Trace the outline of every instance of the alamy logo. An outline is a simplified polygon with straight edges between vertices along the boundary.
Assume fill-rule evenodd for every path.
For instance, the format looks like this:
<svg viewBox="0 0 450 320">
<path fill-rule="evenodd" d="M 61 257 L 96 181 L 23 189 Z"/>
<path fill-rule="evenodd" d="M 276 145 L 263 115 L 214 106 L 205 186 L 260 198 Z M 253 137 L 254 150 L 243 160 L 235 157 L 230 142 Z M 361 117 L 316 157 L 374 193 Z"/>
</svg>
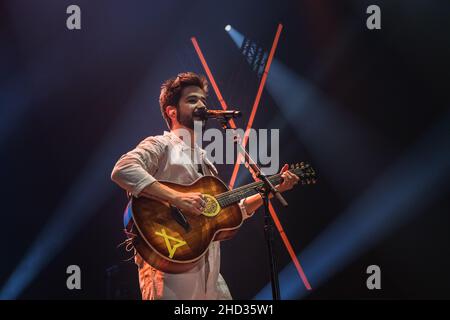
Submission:
<svg viewBox="0 0 450 320">
<path fill-rule="evenodd" d="M 66 272 L 66 273 L 70 275 L 67 279 L 66 281 L 66 285 L 69 290 L 73 290 L 75 289 L 80 290 L 81 288 L 81 270 L 79 266 L 77 265 L 71 265 L 67 267 Z"/>
<path fill-rule="evenodd" d="M 381 29 L 381 10 L 379 6 L 375 5 L 371 5 L 367 7 L 366 13 L 371 15 L 366 19 L 366 25 L 369 30 L 380 29 Z"/>
<path fill-rule="evenodd" d="M 237 158 L 237 154 L 235 146 L 235 141 L 241 144 L 246 132 L 242 129 L 226 130 L 225 134 L 220 129 L 212 128 L 203 131 L 203 125 L 201 121 L 194 121 L 194 129 L 195 143 L 201 148 L 205 150 L 207 158 L 215 164 L 234 164 Z M 268 175 L 277 174 L 279 167 L 279 129 L 273 129 L 269 130 L 265 129 L 250 129 L 248 132 L 248 153 L 253 160 L 261 165 L 264 173 Z M 194 164 L 199 164 L 203 161 L 198 153 L 198 151 L 195 147 L 193 156 L 181 156 L 176 160 L 181 164 L 188 164 L 194 162 Z M 191 144 L 191 136 L 188 130 L 184 129 L 177 129 L 177 134 L 187 145 Z"/>
<path fill-rule="evenodd" d="M 371 275 L 367 278 L 366 284 L 368 289 L 371 290 L 377 289 L 377 290 L 381 289 L 381 270 L 379 266 L 375 265 L 371 265 L 367 267 L 366 273 Z"/>
<path fill-rule="evenodd" d="M 69 30 L 80 30 L 81 28 L 81 10 L 79 6 L 75 5 L 71 5 L 67 7 L 66 12 L 66 13 L 71 15 L 66 19 L 66 25 Z"/>
</svg>

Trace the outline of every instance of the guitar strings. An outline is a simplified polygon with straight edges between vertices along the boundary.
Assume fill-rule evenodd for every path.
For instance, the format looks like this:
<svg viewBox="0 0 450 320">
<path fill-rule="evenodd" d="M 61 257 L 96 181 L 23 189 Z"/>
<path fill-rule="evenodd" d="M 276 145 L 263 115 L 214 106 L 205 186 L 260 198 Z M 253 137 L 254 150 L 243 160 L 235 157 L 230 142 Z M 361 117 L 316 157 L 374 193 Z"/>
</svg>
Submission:
<svg viewBox="0 0 450 320">
<path fill-rule="evenodd" d="M 236 201 L 246 197 L 249 192 L 248 197 L 256 192 L 256 188 L 263 185 L 263 182 L 259 181 L 257 181 L 245 186 L 237 188 L 236 189 L 225 192 L 216 196 L 216 199 L 224 204 L 228 204 Z M 280 178 L 280 174 L 278 174 L 278 175 L 270 177 L 269 180 L 273 183 L 277 183 Z"/>
<path fill-rule="evenodd" d="M 245 197 L 246 193 L 250 191 L 250 195 L 254 194 L 256 188 L 264 184 L 260 181 L 256 181 L 247 185 L 239 187 L 233 190 L 229 190 L 214 197 L 222 204 L 227 205 L 241 199 Z M 268 178 L 270 182 L 274 183 L 278 183 L 281 178 L 281 174 L 277 174 Z M 297 174 L 299 173 L 304 174 L 303 169 L 297 168 L 293 170 L 289 170 Z"/>
</svg>

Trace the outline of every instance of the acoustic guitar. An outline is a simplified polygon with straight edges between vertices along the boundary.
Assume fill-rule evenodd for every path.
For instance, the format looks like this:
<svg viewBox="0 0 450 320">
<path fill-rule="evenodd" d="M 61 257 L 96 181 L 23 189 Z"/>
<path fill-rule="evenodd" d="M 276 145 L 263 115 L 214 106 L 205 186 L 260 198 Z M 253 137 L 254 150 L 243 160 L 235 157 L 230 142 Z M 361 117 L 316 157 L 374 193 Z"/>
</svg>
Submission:
<svg viewBox="0 0 450 320">
<path fill-rule="evenodd" d="M 183 273 L 195 267 L 206 253 L 211 242 L 232 239 L 243 222 L 242 214 L 238 205 L 240 200 L 260 192 L 264 182 L 257 181 L 231 190 L 218 178 L 211 176 L 203 176 L 191 184 L 185 185 L 162 181 L 159 182 L 179 192 L 198 192 L 202 194 L 206 203 L 201 215 L 185 214 L 175 207 L 166 202 L 145 197 L 131 198 L 127 207 L 127 211 L 131 216 L 135 231 L 129 239 L 142 258 L 153 267 L 166 273 Z M 310 184 L 316 182 L 316 174 L 312 167 L 307 164 L 301 163 L 296 165 L 292 165 L 290 171 L 297 175 L 301 184 Z M 268 177 L 272 184 L 276 185 L 282 182 L 281 173 Z"/>
</svg>

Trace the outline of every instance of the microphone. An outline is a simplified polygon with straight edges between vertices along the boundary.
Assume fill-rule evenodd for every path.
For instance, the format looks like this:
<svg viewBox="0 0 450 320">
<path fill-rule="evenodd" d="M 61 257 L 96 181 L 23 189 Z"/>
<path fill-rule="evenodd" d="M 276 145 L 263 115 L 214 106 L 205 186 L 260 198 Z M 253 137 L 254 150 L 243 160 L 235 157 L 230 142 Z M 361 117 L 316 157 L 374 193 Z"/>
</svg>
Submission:
<svg viewBox="0 0 450 320">
<path fill-rule="evenodd" d="M 241 117 L 242 115 L 241 111 L 235 110 L 214 110 L 208 109 L 205 107 L 196 107 L 193 112 L 193 117 L 200 120 L 206 120 L 210 118 L 223 118 L 227 119 Z"/>
</svg>

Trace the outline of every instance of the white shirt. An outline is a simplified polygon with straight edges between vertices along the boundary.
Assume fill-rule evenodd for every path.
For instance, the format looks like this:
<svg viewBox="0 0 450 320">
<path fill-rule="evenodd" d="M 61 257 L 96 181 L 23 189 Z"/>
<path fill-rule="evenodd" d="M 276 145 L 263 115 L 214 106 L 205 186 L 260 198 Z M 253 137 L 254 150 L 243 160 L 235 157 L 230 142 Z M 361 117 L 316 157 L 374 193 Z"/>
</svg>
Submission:
<svg viewBox="0 0 450 320">
<path fill-rule="evenodd" d="M 191 159 L 191 153 L 198 155 L 202 171 L 206 175 L 217 176 L 217 170 L 206 156 L 206 152 L 196 145 L 193 149 L 185 143 L 173 132 L 164 132 L 164 135 L 149 137 L 140 142 L 136 148 L 122 156 L 115 165 L 112 174 L 112 180 L 136 197 L 145 187 L 158 180 L 163 180 L 181 184 L 189 184 L 202 176 L 197 165 Z M 220 273 L 220 241 L 214 241 L 210 244 L 208 252 L 197 266 L 187 272 L 180 274 L 172 274 L 164 273 L 150 266 L 138 254 L 135 260 L 139 268 L 139 279 L 143 299 L 232 299 L 227 285 Z M 239 204 L 244 220 L 254 213 L 247 214 L 242 200 Z"/>
</svg>

